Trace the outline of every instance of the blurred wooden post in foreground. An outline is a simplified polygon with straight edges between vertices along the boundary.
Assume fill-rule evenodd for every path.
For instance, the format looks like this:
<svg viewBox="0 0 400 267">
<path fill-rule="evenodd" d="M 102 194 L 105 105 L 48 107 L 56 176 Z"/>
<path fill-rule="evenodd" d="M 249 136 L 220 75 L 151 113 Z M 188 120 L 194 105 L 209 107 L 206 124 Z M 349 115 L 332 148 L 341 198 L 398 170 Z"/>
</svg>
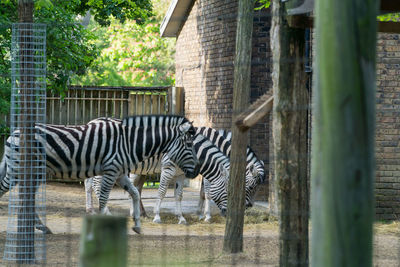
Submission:
<svg viewBox="0 0 400 267">
<path fill-rule="evenodd" d="M 251 60 L 252 40 L 254 1 L 243 0 L 239 0 L 236 39 L 236 50 L 234 66 L 233 108 L 232 129 L 232 143 L 230 159 L 230 178 L 228 188 L 228 201 L 227 216 L 224 240 L 224 251 L 230 253 L 237 253 L 243 251 L 243 230 L 245 202 L 245 182 L 244 178 L 246 170 L 246 154 L 248 137 L 247 132 L 240 130 L 236 125 L 236 118 L 240 112 L 244 111 L 249 104 L 250 88 Z"/>
<path fill-rule="evenodd" d="M 84 218 L 81 236 L 80 247 L 80 258 L 79 267 L 107 267 L 111 266 L 116 267 L 127 267 L 127 222 L 125 217 L 122 217 L 99 215 L 87 216 Z"/>
<path fill-rule="evenodd" d="M 374 149 L 376 68 L 375 63 L 378 1 L 352 0 L 340 1 L 332 0 L 316 1 L 316 46 L 315 105 L 313 135 L 312 176 L 312 266 L 372 266 L 372 226 L 374 214 L 373 185 L 375 164 L 374 159 Z"/>
</svg>

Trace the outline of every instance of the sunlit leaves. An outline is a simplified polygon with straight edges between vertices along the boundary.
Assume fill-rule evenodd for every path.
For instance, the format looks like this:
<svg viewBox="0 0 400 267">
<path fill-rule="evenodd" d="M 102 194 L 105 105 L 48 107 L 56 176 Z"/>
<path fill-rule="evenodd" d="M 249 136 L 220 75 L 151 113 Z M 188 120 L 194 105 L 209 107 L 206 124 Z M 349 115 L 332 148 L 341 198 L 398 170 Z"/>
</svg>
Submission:
<svg viewBox="0 0 400 267">
<path fill-rule="evenodd" d="M 387 22 L 389 21 L 396 22 L 400 22 L 400 13 L 389 13 L 391 14 L 387 14 L 379 16 L 378 15 L 378 20 Z"/>
<path fill-rule="evenodd" d="M 174 65 L 173 60 L 174 48 L 174 40 L 159 37 L 159 23 L 152 21 L 148 21 L 143 25 L 139 25 L 130 20 L 122 24 L 114 19 L 106 32 L 99 32 L 102 36 L 103 42 L 97 43 L 98 47 L 103 47 L 100 57 L 94 62 L 93 66 L 85 77 L 74 79 L 74 83 L 89 85 L 130 86 L 151 86 L 172 85 L 174 82 Z"/>
</svg>

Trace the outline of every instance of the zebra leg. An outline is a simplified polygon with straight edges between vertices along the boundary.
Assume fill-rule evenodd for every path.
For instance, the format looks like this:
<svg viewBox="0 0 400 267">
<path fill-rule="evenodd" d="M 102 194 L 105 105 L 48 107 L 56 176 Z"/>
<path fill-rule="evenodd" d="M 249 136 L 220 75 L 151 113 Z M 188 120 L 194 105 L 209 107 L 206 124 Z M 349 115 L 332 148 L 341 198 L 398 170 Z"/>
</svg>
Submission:
<svg viewBox="0 0 400 267">
<path fill-rule="evenodd" d="M 155 215 L 153 221 L 153 222 L 157 223 L 161 223 L 160 213 L 160 209 L 161 203 L 163 199 L 164 198 L 168 187 L 169 181 L 166 180 L 168 179 L 162 179 L 163 175 L 161 174 L 159 187 L 158 192 L 158 198 L 157 198 L 154 210 Z"/>
<path fill-rule="evenodd" d="M 204 202 L 205 198 L 204 187 L 204 179 L 202 176 L 201 188 L 199 193 L 200 195 L 198 205 L 197 212 L 196 212 L 199 217 L 199 220 L 202 220 L 204 218 L 203 214 Z"/>
<path fill-rule="evenodd" d="M 110 193 L 111 190 L 114 185 L 116 180 L 111 175 L 107 174 L 106 174 L 99 180 L 101 180 L 100 187 L 100 192 L 96 192 L 96 187 L 95 190 L 96 194 L 99 193 L 99 212 L 102 214 L 107 214 L 107 210 L 108 210 L 106 205 L 108 201 Z"/>
<path fill-rule="evenodd" d="M 35 213 L 35 228 L 41 231 L 45 234 L 53 234 L 51 230 L 45 225 L 43 223 L 39 217 L 37 213 Z"/>
<path fill-rule="evenodd" d="M 129 178 L 131 182 L 138 190 L 141 197 L 141 195 L 142 189 L 147 176 L 134 174 L 129 177 Z M 148 217 L 141 199 L 140 200 L 140 206 L 141 216 L 146 218 Z M 130 215 L 133 216 L 133 207 L 131 204 L 130 211 Z"/>
<path fill-rule="evenodd" d="M 204 183 L 204 188 L 205 202 L 204 213 L 205 217 L 204 221 L 206 222 L 210 222 L 211 218 L 211 214 L 210 201 L 211 203 L 210 188 L 211 184 L 210 183 L 207 179 L 203 179 Z"/>
<path fill-rule="evenodd" d="M 176 184 L 174 192 L 176 204 L 176 215 L 178 216 L 179 220 L 178 224 L 185 224 L 186 226 L 187 222 L 186 220 L 183 216 L 182 211 L 181 201 L 182 203 L 183 189 L 183 184 L 185 176 L 183 174 L 176 179 Z"/>
<path fill-rule="evenodd" d="M 102 180 L 102 176 L 96 176 L 92 178 L 92 189 L 95 193 L 95 195 L 99 205 L 100 205 L 100 196 Z M 104 209 L 104 214 L 108 215 L 112 215 L 107 206 L 105 206 Z"/>
<path fill-rule="evenodd" d="M 136 187 L 132 184 L 128 177 L 129 176 L 123 176 L 118 179 L 117 182 L 119 186 L 129 193 L 132 199 L 132 203 L 134 208 L 133 220 L 134 220 L 135 225 L 132 229 L 137 233 L 139 234 L 141 233 L 140 212 L 140 196 L 139 192 Z"/>
<path fill-rule="evenodd" d="M 157 198 L 154 210 L 155 216 L 153 220 L 153 222 L 157 223 L 161 223 L 160 213 L 160 209 L 161 203 L 163 199 L 165 196 L 169 183 L 174 180 L 174 177 L 176 173 L 176 169 L 175 164 L 171 161 L 167 155 L 164 155 L 162 159 L 161 168 L 160 182 L 158 192 L 158 198 Z"/>
<path fill-rule="evenodd" d="M 87 178 L 89 179 L 85 179 L 84 184 L 86 196 L 86 213 L 93 214 L 95 213 L 92 199 L 93 185 L 93 178 Z"/>
</svg>

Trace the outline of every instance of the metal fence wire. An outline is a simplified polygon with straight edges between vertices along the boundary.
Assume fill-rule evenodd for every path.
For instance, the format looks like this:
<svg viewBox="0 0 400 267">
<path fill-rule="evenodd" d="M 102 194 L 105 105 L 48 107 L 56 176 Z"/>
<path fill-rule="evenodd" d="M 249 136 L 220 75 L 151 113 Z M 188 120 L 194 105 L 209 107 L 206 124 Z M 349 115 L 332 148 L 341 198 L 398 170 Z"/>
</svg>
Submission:
<svg viewBox="0 0 400 267">
<path fill-rule="evenodd" d="M 45 185 L 46 175 L 45 154 L 38 141 L 38 135 L 35 139 L 35 123 L 45 123 L 46 111 L 46 24 L 17 23 L 12 25 L 12 41 L 11 54 L 12 58 L 11 73 L 12 86 L 10 123 L 11 133 L 9 140 L 10 144 L 10 155 L 7 173 L 12 187 L 9 194 L 9 206 L 7 232 L 4 254 L 5 260 L 21 263 L 38 263 L 45 262 L 46 256 L 45 234 L 40 231 L 35 232 L 36 221 L 39 217 L 45 224 Z"/>
</svg>

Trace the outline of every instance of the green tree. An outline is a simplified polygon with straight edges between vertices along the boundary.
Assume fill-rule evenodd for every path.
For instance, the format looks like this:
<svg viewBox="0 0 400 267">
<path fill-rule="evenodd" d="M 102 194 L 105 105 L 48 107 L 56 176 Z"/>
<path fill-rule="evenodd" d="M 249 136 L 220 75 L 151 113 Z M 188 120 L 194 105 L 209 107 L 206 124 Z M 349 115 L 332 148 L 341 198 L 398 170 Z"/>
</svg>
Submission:
<svg viewBox="0 0 400 267">
<path fill-rule="evenodd" d="M 128 19 L 134 20 L 138 23 L 141 23 L 152 15 L 150 0 L 131 0 L 127 1 L 117 0 L 72 0 L 68 1 L 60 0 L 35 0 L 34 21 L 38 23 L 47 23 L 47 46 L 46 50 L 47 58 L 47 78 L 48 88 L 54 91 L 65 92 L 68 83 L 71 76 L 81 76 L 85 74 L 87 69 L 94 61 L 101 51 L 95 44 L 97 36 L 81 25 L 78 15 L 84 15 L 90 10 L 98 24 L 102 26 L 110 25 L 111 21 L 114 16 L 117 21 L 123 22 Z M 18 11 L 17 13 L 18 0 L 1 0 L 0 5 L 0 114 L 7 114 L 9 110 L 10 88 L 10 71 L 11 24 L 18 21 Z"/>
<path fill-rule="evenodd" d="M 173 60 L 174 50 L 174 40 L 160 37 L 159 30 L 159 22 L 155 18 L 146 21 L 143 25 L 139 25 L 131 20 L 127 20 L 123 25 L 114 19 L 106 31 L 100 28 L 96 28 L 95 34 L 104 37 L 98 40 L 97 47 L 102 50 L 100 55 L 88 71 L 87 75 L 74 78 L 71 83 L 85 85 L 131 86 L 153 86 L 172 85 L 174 82 L 174 64 Z"/>
</svg>

